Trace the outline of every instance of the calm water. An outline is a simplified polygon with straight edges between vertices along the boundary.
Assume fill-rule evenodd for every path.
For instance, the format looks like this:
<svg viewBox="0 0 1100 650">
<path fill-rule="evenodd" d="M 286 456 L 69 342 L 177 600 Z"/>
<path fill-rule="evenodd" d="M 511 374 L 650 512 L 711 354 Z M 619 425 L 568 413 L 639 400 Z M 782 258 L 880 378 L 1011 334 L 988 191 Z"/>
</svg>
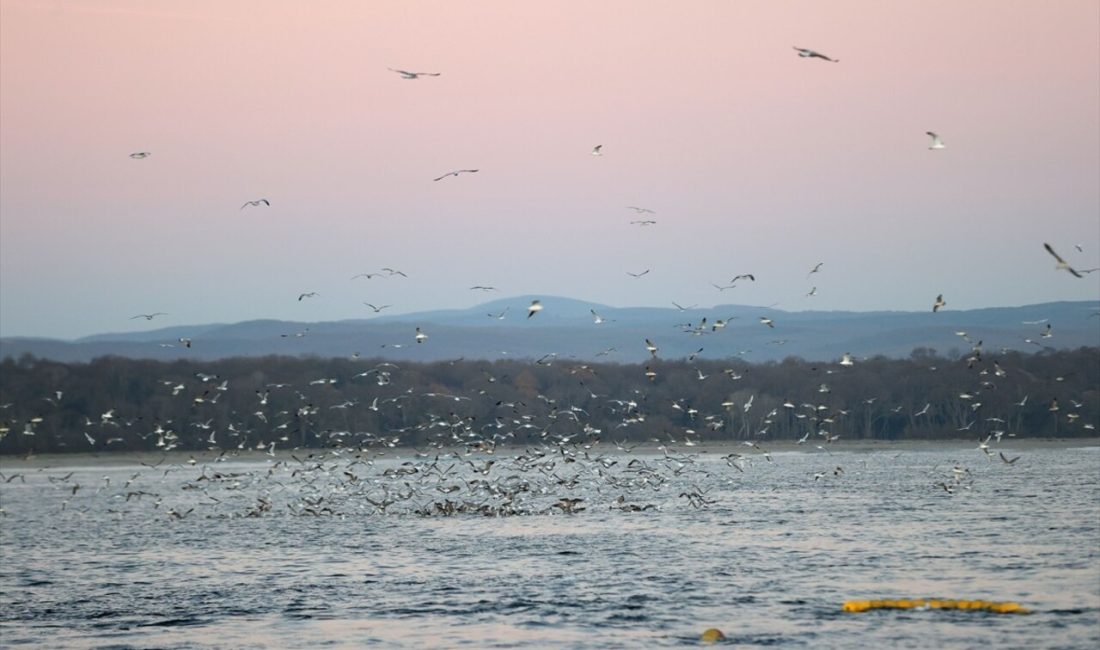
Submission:
<svg viewBox="0 0 1100 650">
<path fill-rule="evenodd" d="M 1007 441 L 988 458 L 972 445 L 856 451 L 771 452 L 771 463 L 757 450 L 738 446 L 719 452 L 624 453 L 613 448 L 540 456 L 520 449 L 464 459 L 317 457 L 218 462 L 171 457 L 155 468 L 122 458 L 98 467 L 62 458 L 2 462 L 0 490 L 0 646 L 9 647 L 145 648 L 488 647 L 669 647 L 697 645 L 702 630 L 717 626 L 728 635 L 727 645 L 830 648 L 899 647 L 1100 648 L 1100 447 L 1014 446 Z M 1029 617 L 945 611 L 840 612 L 844 600 L 911 596 L 1013 600 L 1035 610 Z M 738 470 L 723 455 L 729 451 L 744 453 Z M 996 452 L 1021 459 L 1006 465 Z M 477 510 L 516 514 L 485 517 Z M 449 506 L 467 510 L 444 517 Z"/>
</svg>

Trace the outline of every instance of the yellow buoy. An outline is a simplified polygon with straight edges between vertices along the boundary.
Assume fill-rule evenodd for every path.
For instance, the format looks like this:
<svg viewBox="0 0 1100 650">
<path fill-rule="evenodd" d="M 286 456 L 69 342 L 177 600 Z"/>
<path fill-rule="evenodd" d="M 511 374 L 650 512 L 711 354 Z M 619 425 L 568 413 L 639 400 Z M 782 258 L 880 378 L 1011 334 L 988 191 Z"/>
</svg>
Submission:
<svg viewBox="0 0 1100 650">
<path fill-rule="evenodd" d="M 726 640 L 726 637 L 721 630 L 714 628 L 709 628 L 702 633 L 701 637 L 701 641 L 705 643 L 714 643 L 720 641 Z"/>
<path fill-rule="evenodd" d="M 868 611 L 874 609 L 952 609 L 979 610 L 995 613 L 1026 614 L 1030 611 L 1015 602 L 999 602 L 979 600 L 927 599 L 898 599 L 896 600 L 864 600 L 848 601 L 843 604 L 843 611 L 856 613 Z"/>
</svg>

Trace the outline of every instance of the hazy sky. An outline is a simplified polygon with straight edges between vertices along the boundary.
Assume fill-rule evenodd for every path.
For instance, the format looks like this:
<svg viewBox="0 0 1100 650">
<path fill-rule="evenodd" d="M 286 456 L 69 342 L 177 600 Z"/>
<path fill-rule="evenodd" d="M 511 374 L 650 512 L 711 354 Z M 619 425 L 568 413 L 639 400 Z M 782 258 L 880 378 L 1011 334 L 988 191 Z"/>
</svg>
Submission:
<svg viewBox="0 0 1100 650">
<path fill-rule="evenodd" d="M 1080 280 L 1056 269 L 1041 244 L 1048 241 L 1078 268 L 1100 267 L 1100 4 L 1093 0 L 783 2 L 779 1 L 332 2 L 3 0 L 0 4 L 0 334 L 62 337 L 172 325 L 274 318 L 310 321 L 370 317 L 364 302 L 394 305 L 386 313 L 466 306 L 510 294 L 564 295 L 618 306 L 733 303 L 777 306 L 782 309 L 925 310 L 941 292 L 952 309 L 1100 298 L 1100 271 Z M 657 225 L 640 228 L 628 206 L 652 208 Z M 350 279 L 383 267 L 399 268 L 409 277 Z M 723 293 L 712 287 L 744 272 L 757 277 Z M 441 74 L 407 81 L 387 67 Z M 796 44 L 840 60 L 799 59 Z M 431 179 L 459 167 L 481 171 L 435 182 Z M 931 152 L 927 130 L 939 132 L 948 147 Z M 470 291 L 477 284 L 497 286 L 499 294 Z M 151 323 L 131 315 L 168 312 Z M 263 197 L 271 206 L 240 208 Z"/>
</svg>

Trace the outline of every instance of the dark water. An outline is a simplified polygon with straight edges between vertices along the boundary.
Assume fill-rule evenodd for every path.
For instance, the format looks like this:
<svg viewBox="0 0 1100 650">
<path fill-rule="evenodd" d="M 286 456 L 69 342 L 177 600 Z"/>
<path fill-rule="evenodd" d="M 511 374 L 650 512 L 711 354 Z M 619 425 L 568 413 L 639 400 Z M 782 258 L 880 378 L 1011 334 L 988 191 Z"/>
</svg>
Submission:
<svg viewBox="0 0 1100 650">
<path fill-rule="evenodd" d="M 486 474 L 483 457 L 437 462 L 411 457 L 357 462 L 348 456 L 314 459 L 179 463 L 186 455 L 152 468 L 116 459 L 109 467 L 65 466 L 66 458 L 3 463 L 4 483 L 0 483 L 0 645 L 7 647 L 185 648 L 452 647 L 671 647 L 696 645 L 704 628 L 719 627 L 730 645 L 830 648 L 895 647 L 1100 648 L 1100 447 L 1013 447 L 1007 442 L 999 451 L 1020 459 L 1011 466 L 968 445 L 928 449 L 773 453 L 771 463 L 755 450 L 733 447 L 721 453 L 623 454 L 538 457 L 538 467 L 501 450 Z M 966 598 L 1017 601 L 1035 612 L 1017 617 L 969 611 L 882 611 L 842 614 L 844 600 L 900 597 Z M 514 516 L 414 514 L 450 500 Z M 728 451 L 744 452 L 741 472 L 722 457 Z M 568 514 L 560 498 L 582 498 Z M 631 512 L 615 506 L 622 502 L 652 509 Z"/>
</svg>

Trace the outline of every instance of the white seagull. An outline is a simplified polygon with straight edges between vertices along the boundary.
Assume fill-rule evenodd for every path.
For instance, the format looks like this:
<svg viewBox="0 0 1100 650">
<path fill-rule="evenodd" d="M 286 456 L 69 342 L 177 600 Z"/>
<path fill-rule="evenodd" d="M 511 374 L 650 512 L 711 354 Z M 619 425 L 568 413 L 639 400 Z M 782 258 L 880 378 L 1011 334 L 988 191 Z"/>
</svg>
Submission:
<svg viewBox="0 0 1100 650">
<path fill-rule="evenodd" d="M 449 176 L 457 176 L 463 173 L 475 173 L 479 171 L 478 169 L 462 169 L 458 170 L 452 171 L 433 179 L 433 181 L 438 181 L 443 179 Z"/>
<path fill-rule="evenodd" d="M 157 312 L 150 314 L 142 314 L 136 315 L 130 318 L 131 320 L 140 318 L 144 318 L 151 321 L 157 316 L 162 315 L 168 315 L 163 312 Z"/>
<path fill-rule="evenodd" d="M 794 49 L 798 52 L 798 56 L 805 58 L 818 58 L 832 62 L 839 62 L 839 60 L 835 60 L 825 55 L 811 49 L 794 46 Z"/>
<path fill-rule="evenodd" d="M 440 73 L 418 72 L 413 72 L 390 68 L 386 68 L 389 70 L 397 73 L 401 75 L 403 79 L 410 80 L 415 80 L 422 76 L 440 76 Z"/>
<path fill-rule="evenodd" d="M 1082 274 L 1077 271 L 1073 268 L 1062 258 L 1056 253 L 1048 243 L 1044 243 L 1043 246 L 1057 261 L 1056 269 L 1064 269 L 1076 277 L 1081 278 Z"/>
<path fill-rule="evenodd" d="M 594 156 L 602 156 L 602 154 L 601 150 L 603 145 L 602 144 L 600 145 L 596 145 L 592 150 L 590 153 Z"/>
<path fill-rule="evenodd" d="M 270 206 L 270 202 L 264 198 L 260 198 L 262 199 L 252 201 L 248 201 L 243 204 L 240 209 L 242 210 L 245 208 L 250 206 L 257 207 L 261 205 Z"/>
<path fill-rule="evenodd" d="M 136 152 L 129 154 L 129 157 L 136 159 L 143 159 L 149 157 L 152 153 L 145 151 Z"/>
<path fill-rule="evenodd" d="M 538 312 L 543 309 L 540 300 L 533 300 L 528 309 L 528 313 L 527 318 L 529 319 Z"/>
<path fill-rule="evenodd" d="M 933 313 L 938 312 L 938 310 L 946 305 L 945 301 L 942 294 L 939 294 L 936 299 L 933 305 Z"/>
<path fill-rule="evenodd" d="M 928 149 L 934 150 L 944 149 L 945 145 L 939 135 L 931 131 L 927 131 L 926 134 L 932 138 L 932 142 Z"/>
<path fill-rule="evenodd" d="M 320 295 L 316 292 L 305 292 L 298 295 L 298 301 L 302 301 L 305 298 L 311 298 Z"/>
</svg>

